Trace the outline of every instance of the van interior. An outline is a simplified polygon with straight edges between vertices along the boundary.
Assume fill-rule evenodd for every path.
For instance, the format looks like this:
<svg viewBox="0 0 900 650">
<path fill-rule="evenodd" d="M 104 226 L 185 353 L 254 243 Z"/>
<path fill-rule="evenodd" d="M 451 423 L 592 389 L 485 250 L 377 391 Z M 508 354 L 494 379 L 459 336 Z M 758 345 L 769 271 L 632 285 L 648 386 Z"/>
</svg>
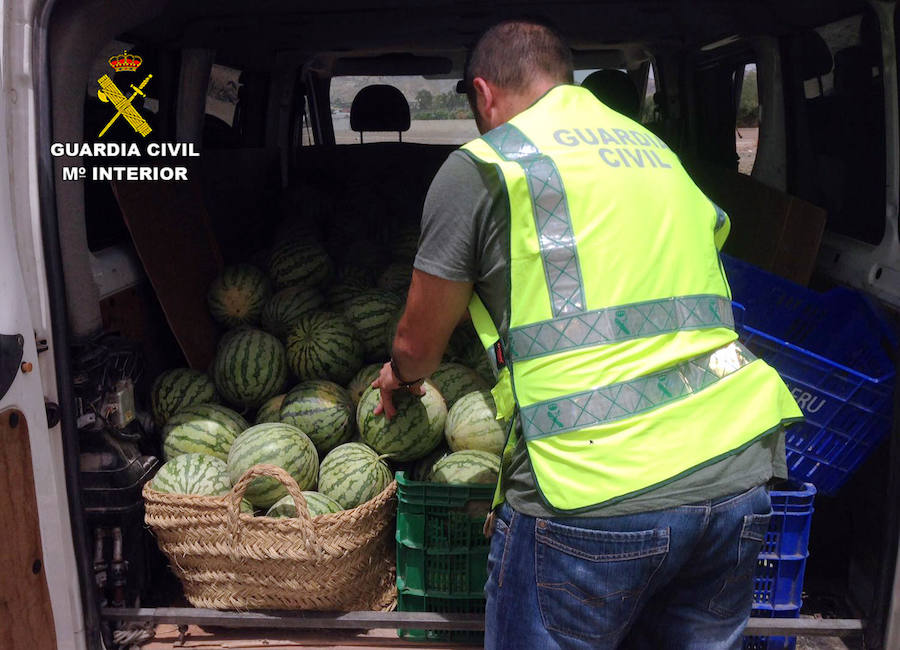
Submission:
<svg viewBox="0 0 900 650">
<path fill-rule="evenodd" d="M 457 91 L 468 49 L 482 30 L 504 17 L 537 16 L 556 26 L 573 48 L 576 76 L 618 110 L 629 113 L 673 149 L 701 188 L 732 217 L 733 227 L 725 252 L 803 286 L 824 290 L 838 285 L 859 289 L 888 312 L 900 310 L 900 243 L 897 238 L 897 80 L 894 2 L 852 0 L 473 2 L 469 0 L 367 2 L 360 0 L 314 2 L 203 0 L 187 3 L 142 0 L 114 3 L 57 0 L 45 11 L 46 55 L 39 100 L 47 111 L 37 150 L 48 152 L 51 142 L 190 143 L 197 156 L 172 156 L 139 164 L 186 167 L 184 182 L 60 180 L 62 167 L 137 164 L 128 157 L 45 157 L 44 207 L 58 238 L 59 291 L 68 313 L 58 381 L 68 387 L 61 405 L 73 521 L 88 626 L 109 638 L 111 621 L 100 608 L 186 605 L 180 586 L 144 525 L 140 489 L 161 463 L 161 441 L 146 418 L 151 381 L 165 369 L 177 366 L 210 367 L 219 333 L 205 309 L 205 289 L 224 265 L 264 259 L 286 216 L 332 204 L 336 217 L 318 225 L 329 252 L 339 257 L 381 251 L 397 228 L 416 227 L 429 182 L 450 152 L 478 134 L 465 97 Z M 816 499 L 802 611 L 820 617 L 865 619 L 867 647 L 876 648 L 887 623 L 898 534 L 897 455 L 887 436 L 837 494 Z M 137 417 L 126 426 L 97 428 L 90 416 L 112 377 L 132 379 Z M 153 131 L 143 136 L 122 118 L 107 128 L 113 109 L 98 96 L 98 79 L 106 73 L 122 89 L 153 76 L 132 101 Z M 114 73 L 106 61 L 123 51 L 141 56 L 141 70 Z M 109 578 L 103 590 L 96 587 L 94 567 L 107 566 Z"/>
</svg>

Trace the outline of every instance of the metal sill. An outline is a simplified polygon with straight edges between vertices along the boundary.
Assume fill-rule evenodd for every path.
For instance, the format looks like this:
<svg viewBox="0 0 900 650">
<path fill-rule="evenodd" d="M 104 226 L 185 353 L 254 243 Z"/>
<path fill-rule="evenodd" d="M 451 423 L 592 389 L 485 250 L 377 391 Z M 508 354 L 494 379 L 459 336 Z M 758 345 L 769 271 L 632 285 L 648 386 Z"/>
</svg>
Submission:
<svg viewBox="0 0 900 650">
<path fill-rule="evenodd" d="M 231 628 L 299 629 L 375 629 L 406 628 L 463 631 L 480 631 L 484 629 L 484 617 L 476 614 L 425 613 L 415 612 L 379 612 L 365 611 L 343 612 L 290 611 L 280 612 L 232 612 L 207 609 L 170 607 L 166 608 L 105 608 L 100 611 L 103 619 L 121 622 L 150 622 L 182 625 L 217 626 Z M 801 618 L 797 619 L 751 618 L 744 632 L 744 636 L 859 636 L 865 629 L 865 622 L 860 619 L 829 619 Z"/>
</svg>

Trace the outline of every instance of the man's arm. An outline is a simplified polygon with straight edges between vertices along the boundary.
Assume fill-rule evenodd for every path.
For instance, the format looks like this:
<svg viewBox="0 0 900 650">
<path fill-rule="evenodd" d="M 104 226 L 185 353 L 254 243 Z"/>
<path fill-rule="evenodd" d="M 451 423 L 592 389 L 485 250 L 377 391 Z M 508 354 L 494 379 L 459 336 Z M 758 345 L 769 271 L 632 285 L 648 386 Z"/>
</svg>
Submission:
<svg viewBox="0 0 900 650">
<path fill-rule="evenodd" d="M 392 393 L 400 388 L 400 383 L 427 377 L 437 369 L 454 328 L 465 317 L 468 303 L 472 293 L 473 283 L 446 280 L 414 268 L 405 309 L 398 326 L 392 349 L 392 357 L 394 366 L 402 377 L 397 377 L 390 363 L 385 364 L 373 385 L 381 390 L 381 401 L 375 410 L 376 414 L 382 411 L 390 419 L 396 412 L 392 402 Z M 412 389 L 417 394 L 424 394 L 420 385 Z"/>
</svg>

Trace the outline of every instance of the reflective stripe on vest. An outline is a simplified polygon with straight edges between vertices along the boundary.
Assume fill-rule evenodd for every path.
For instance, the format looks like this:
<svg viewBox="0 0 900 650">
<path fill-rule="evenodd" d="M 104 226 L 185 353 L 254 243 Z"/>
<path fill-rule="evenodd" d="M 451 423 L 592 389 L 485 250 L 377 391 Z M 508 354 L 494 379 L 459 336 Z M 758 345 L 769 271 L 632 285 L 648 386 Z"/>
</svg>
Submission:
<svg viewBox="0 0 900 650">
<path fill-rule="evenodd" d="M 527 441 L 604 424 L 657 408 L 699 392 L 757 359 L 742 344 L 735 342 L 722 348 L 681 363 L 676 366 L 631 380 L 531 405 L 521 409 L 523 432 Z"/>
<path fill-rule="evenodd" d="M 593 346 L 683 330 L 716 327 L 734 328 L 731 301 L 721 296 L 699 295 L 668 298 L 595 310 L 581 314 L 565 316 L 527 326 L 510 329 L 507 355 L 515 360 L 524 360 L 547 354 L 583 347 Z"/>
<path fill-rule="evenodd" d="M 484 141 L 491 145 L 503 159 L 515 161 L 521 166 L 527 179 L 536 229 L 554 316 L 585 311 L 585 300 L 581 272 L 566 198 L 560 174 L 552 159 L 540 153 L 535 145 L 516 127 L 507 123 L 485 134 Z"/>
</svg>

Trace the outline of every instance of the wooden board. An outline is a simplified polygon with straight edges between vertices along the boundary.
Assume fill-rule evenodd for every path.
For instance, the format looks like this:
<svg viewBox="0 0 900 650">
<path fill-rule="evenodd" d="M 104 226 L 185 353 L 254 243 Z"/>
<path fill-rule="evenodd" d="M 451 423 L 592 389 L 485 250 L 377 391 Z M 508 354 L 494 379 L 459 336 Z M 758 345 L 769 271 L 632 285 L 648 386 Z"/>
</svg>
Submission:
<svg viewBox="0 0 900 650">
<path fill-rule="evenodd" d="M 45 578 L 27 422 L 21 411 L 10 409 L 0 412 L 0 521 L 7 524 L 0 550 L 0 648 L 7 650 L 33 650 L 57 647 L 48 586 Z"/>
<path fill-rule="evenodd" d="M 693 164 L 689 170 L 694 180 L 707 196 L 728 213 L 731 220 L 731 231 L 724 248 L 725 252 L 801 285 L 808 285 L 814 269 L 826 222 L 826 212 L 817 206 L 769 187 L 744 174 L 707 165 Z"/>
<path fill-rule="evenodd" d="M 328 648 L 332 650 L 383 650 L 387 648 L 417 648 L 431 650 L 475 650 L 483 646 L 470 644 L 431 642 L 425 643 L 400 639 L 395 630 L 378 629 L 359 634 L 341 630 L 274 631 L 256 630 L 234 630 L 219 628 L 204 628 L 193 625 L 189 626 L 183 644 L 179 644 L 178 626 L 171 624 L 161 624 L 156 627 L 156 637 L 146 645 L 142 646 L 142 650 L 171 650 L 178 647 L 211 650 L 223 650 L 277 648 L 281 650 L 303 648 Z"/>
<path fill-rule="evenodd" d="M 210 283 L 222 269 L 222 259 L 217 242 L 211 230 L 200 187 L 196 168 L 188 168 L 188 182 L 113 182 L 113 190 L 143 266 L 174 335 L 190 366 L 201 371 L 206 371 L 215 354 L 217 330 L 207 310 L 206 293 Z"/>
</svg>

